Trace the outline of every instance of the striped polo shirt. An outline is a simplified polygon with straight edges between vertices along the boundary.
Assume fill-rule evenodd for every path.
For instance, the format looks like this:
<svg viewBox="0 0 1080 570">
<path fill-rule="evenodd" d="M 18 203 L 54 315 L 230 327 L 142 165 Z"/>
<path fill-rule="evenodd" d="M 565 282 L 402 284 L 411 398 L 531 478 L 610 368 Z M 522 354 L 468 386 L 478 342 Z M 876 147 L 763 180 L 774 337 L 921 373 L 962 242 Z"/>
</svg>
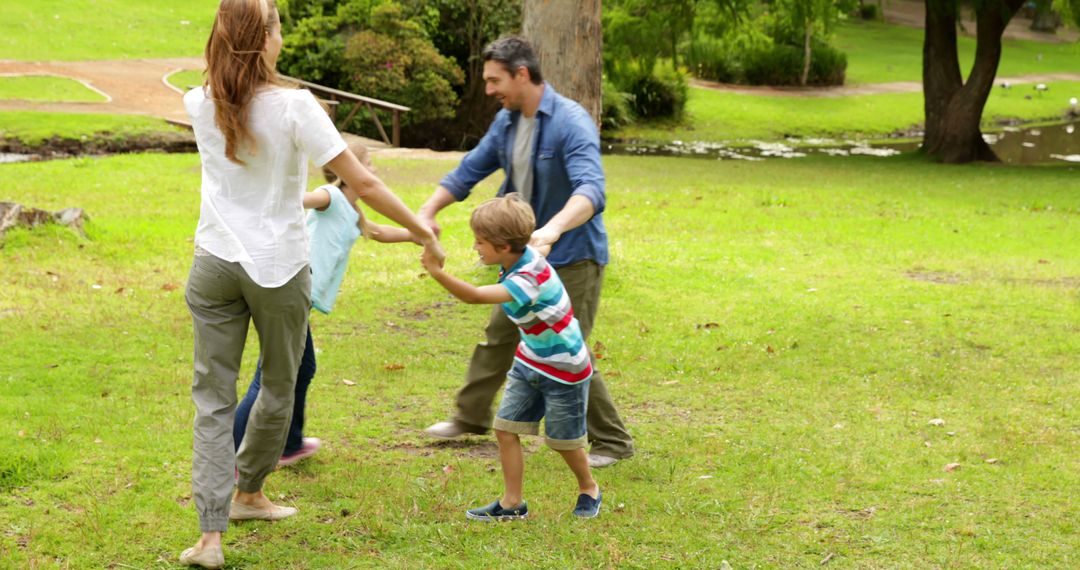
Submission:
<svg viewBox="0 0 1080 570">
<path fill-rule="evenodd" d="M 521 338 L 515 357 L 517 361 L 543 375 L 561 383 L 574 384 L 588 379 L 592 374 L 590 356 L 571 306 L 570 298 L 557 274 L 547 261 L 532 248 L 527 246 L 519 261 L 509 269 L 500 273 L 499 281 L 509 292 L 514 301 L 502 303 L 502 308 L 520 330 Z"/>
</svg>

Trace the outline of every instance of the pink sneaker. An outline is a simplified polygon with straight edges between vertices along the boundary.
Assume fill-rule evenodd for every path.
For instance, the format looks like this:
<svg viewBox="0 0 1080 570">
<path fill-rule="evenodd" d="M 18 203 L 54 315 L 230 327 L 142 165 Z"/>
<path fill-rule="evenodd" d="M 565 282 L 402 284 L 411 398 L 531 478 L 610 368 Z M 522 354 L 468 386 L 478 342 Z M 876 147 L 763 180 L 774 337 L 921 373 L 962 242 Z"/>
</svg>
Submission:
<svg viewBox="0 0 1080 570">
<path fill-rule="evenodd" d="M 305 437 L 302 441 L 302 445 L 301 449 L 293 453 L 284 455 L 279 459 L 278 466 L 281 467 L 291 465 L 299 461 L 315 454 L 321 446 L 321 439 L 312 437 L 310 438 Z"/>
</svg>

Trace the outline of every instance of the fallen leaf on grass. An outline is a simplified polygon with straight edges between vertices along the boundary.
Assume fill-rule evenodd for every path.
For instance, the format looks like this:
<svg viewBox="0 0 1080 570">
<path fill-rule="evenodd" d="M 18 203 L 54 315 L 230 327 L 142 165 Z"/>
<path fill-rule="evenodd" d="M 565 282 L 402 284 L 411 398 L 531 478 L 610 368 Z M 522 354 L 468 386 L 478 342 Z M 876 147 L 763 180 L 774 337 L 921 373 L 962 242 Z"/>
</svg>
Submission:
<svg viewBox="0 0 1080 570">
<path fill-rule="evenodd" d="M 120 287 L 113 293 L 117 294 L 121 294 L 124 292 L 125 288 L 124 287 Z"/>
<path fill-rule="evenodd" d="M 706 330 L 710 329 L 719 328 L 719 323 L 713 322 L 709 322 L 707 323 L 695 325 L 697 329 L 706 329 Z"/>
<path fill-rule="evenodd" d="M 593 353 L 597 359 L 603 359 L 606 351 L 606 346 L 599 341 L 595 341 L 593 348 Z"/>
<path fill-rule="evenodd" d="M 406 369 L 404 364 L 396 363 L 392 363 L 384 365 L 384 369 L 388 371 L 393 371 Z"/>
<path fill-rule="evenodd" d="M 356 385 L 356 383 L 352 381 L 345 379 L 344 380 L 343 378 L 342 383 L 347 386 L 352 386 Z"/>
<path fill-rule="evenodd" d="M 958 463 L 950 463 L 945 466 L 943 470 L 946 472 L 951 472 L 956 470 L 960 468 L 962 464 Z"/>
<path fill-rule="evenodd" d="M 766 350 L 766 352 L 771 354 L 776 352 L 774 348 L 770 345 L 767 345 Z"/>
<path fill-rule="evenodd" d="M 679 384 L 679 380 L 670 380 L 672 381 L 662 382 L 661 385 L 667 386 Z"/>
<path fill-rule="evenodd" d="M 618 371 L 606 371 L 603 375 L 610 378 L 613 377 L 618 377 L 622 374 Z"/>
<path fill-rule="evenodd" d="M 996 464 L 1000 462 L 1001 461 L 997 458 L 990 458 L 985 460 L 986 463 L 991 464 Z"/>
<path fill-rule="evenodd" d="M 943 419 L 939 418 L 934 418 L 936 419 L 931 419 L 928 423 L 928 425 L 936 426 L 940 427 L 945 425 L 945 421 Z"/>
<path fill-rule="evenodd" d="M 47 369 L 53 369 L 59 367 L 59 364 L 49 364 L 44 367 Z"/>
<path fill-rule="evenodd" d="M 161 288 L 162 290 L 167 291 L 171 291 L 175 290 L 179 288 L 179 285 L 178 285 L 174 283 L 165 283 Z"/>
</svg>

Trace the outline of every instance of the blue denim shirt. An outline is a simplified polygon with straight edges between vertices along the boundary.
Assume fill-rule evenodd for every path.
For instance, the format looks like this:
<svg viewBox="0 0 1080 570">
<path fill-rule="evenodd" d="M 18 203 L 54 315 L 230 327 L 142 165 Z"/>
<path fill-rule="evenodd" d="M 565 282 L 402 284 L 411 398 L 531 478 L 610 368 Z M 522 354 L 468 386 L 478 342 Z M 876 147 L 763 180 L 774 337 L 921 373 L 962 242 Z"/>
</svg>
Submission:
<svg viewBox="0 0 1080 570">
<path fill-rule="evenodd" d="M 608 263 L 608 245 L 602 215 L 606 202 L 604 176 L 600 158 L 599 135 L 591 116 L 576 102 L 560 95 L 546 81 L 537 114 L 537 132 L 531 161 L 534 185 L 531 201 L 538 228 L 544 225 L 561 210 L 572 196 L 579 195 L 588 198 L 594 207 L 594 216 L 584 224 L 565 233 L 553 245 L 547 260 L 556 268 L 583 260 L 592 260 L 603 266 Z M 442 180 L 441 184 L 459 201 L 466 199 L 475 185 L 500 168 L 507 174 L 498 192 L 498 197 L 515 191 L 510 175 L 513 146 L 519 112 L 504 109 L 499 111 L 485 135 L 476 147 L 465 156 L 459 166 Z"/>
</svg>

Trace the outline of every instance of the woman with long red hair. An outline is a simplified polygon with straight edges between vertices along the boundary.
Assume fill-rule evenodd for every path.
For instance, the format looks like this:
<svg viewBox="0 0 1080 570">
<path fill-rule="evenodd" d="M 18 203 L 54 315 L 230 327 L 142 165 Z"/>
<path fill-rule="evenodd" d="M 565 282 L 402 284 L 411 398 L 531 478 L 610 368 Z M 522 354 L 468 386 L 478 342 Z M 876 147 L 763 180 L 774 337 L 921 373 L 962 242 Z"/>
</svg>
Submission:
<svg viewBox="0 0 1080 570">
<path fill-rule="evenodd" d="M 202 535 L 198 542 L 179 556 L 182 563 L 217 569 L 225 563 L 220 540 L 230 520 L 276 520 L 296 514 L 296 508 L 273 504 L 262 492 L 263 482 L 281 458 L 292 409 L 296 373 L 306 340 L 311 285 L 302 195 L 306 189 L 308 160 L 334 171 L 367 205 L 405 227 L 433 255 L 444 257 L 436 236 L 350 152 L 328 116 L 310 92 L 293 88 L 280 80 L 274 68 L 282 45 L 280 20 L 274 0 L 222 0 L 206 48 L 206 83 L 184 95 L 184 103 L 192 122 L 202 164 L 201 209 L 195 236 L 195 253 L 185 295 L 194 323 L 194 371 L 192 398 L 195 405 L 192 482 Z M 251 411 L 243 444 L 234 452 L 232 431 L 237 398 L 236 384 L 249 324 L 253 324 L 259 336 L 262 388 Z"/>
</svg>

